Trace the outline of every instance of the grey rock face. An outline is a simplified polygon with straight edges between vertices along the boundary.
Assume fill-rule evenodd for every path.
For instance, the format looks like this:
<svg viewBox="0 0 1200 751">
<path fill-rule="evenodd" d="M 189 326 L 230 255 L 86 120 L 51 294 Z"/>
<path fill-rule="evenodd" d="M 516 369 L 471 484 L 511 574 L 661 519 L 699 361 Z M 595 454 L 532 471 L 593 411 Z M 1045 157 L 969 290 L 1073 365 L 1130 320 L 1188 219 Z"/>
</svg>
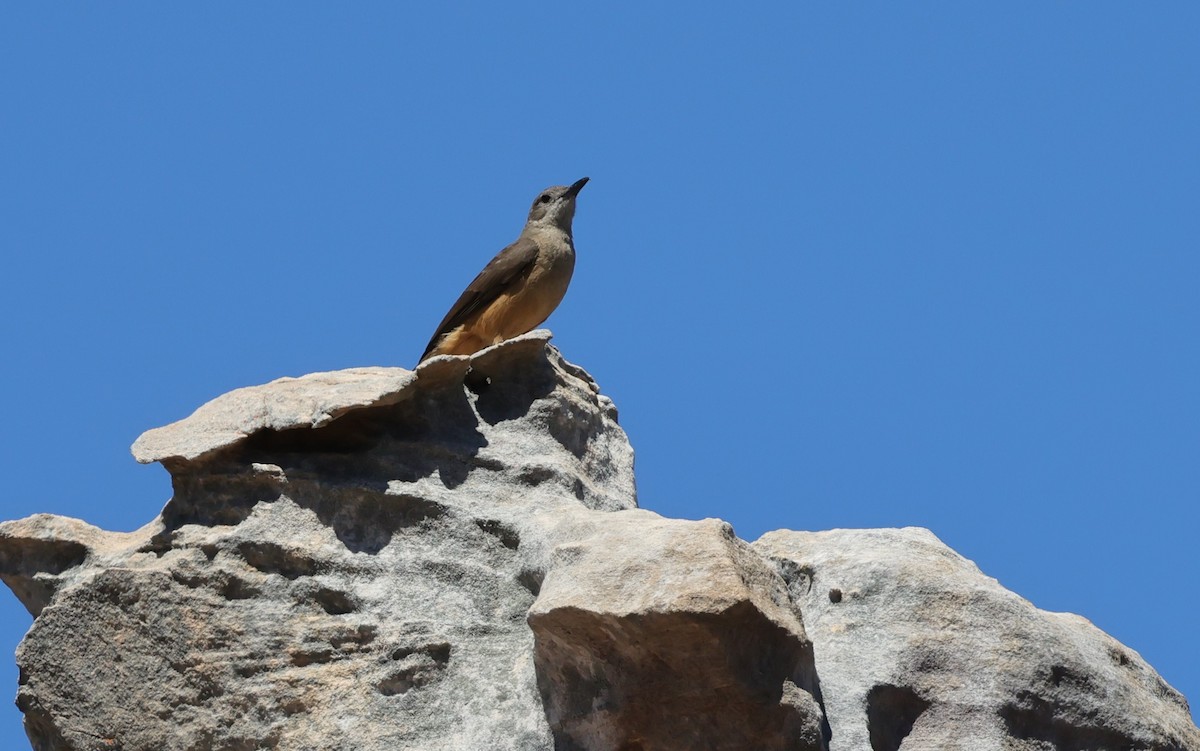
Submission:
<svg viewBox="0 0 1200 751">
<path fill-rule="evenodd" d="M 1137 655 L 1077 615 L 1041 611 L 997 583 L 922 528 L 814 532 L 775 531 L 762 536 L 752 547 L 778 565 L 804 615 L 813 644 L 832 735 L 831 749 L 1047 749 L 1060 750 L 1200 749 L 1200 733 L 1192 722 L 1185 699 L 1167 684 Z"/>
<path fill-rule="evenodd" d="M 332 749 L 523 749 L 866 749 L 927 748 L 1081 749 L 1200 748 L 1184 702 L 1138 657 L 1077 617 L 1043 613 L 1000 587 L 923 531 L 773 533 L 748 546 L 724 522 L 668 520 L 636 507 L 632 452 L 609 401 L 585 372 L 563 360 L 540 331 L 465 357 L 435 357 L 414 370 L 366 368 L 282 380 L 222 396 L 179 423 L 146 433 L 133 448 L 139 461 L 160 461 L 171 471 L 174 495 L 159 517 L 133 533 L 108 533 L 79 521 L 46 515 L 0 524 L 0 576 L 37 619 L 16 655 L 23 672 L 17 698 L 37 751 Z"/>
</svg>

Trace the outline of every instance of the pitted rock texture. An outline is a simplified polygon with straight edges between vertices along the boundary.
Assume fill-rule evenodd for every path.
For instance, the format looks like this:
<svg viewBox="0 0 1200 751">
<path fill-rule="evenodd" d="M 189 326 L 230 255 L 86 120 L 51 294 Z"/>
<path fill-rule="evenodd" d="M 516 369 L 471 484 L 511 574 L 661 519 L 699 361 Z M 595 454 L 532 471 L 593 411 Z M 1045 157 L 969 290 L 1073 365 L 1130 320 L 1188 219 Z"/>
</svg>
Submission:
<svg viewBox="0 0 1200 751">
<path fill-rule="evenodd" d="M 1060 751 L 1128 751 L 1134 749 L 1200 749 L 1200 732 L 1192 722 L 1186 701 L 1135 653 L 1078 616 L 1043 611 L 1007 590 L 922 528 L 812 532 L 774 531 L 752 544 L 759 553 L 776 562 L 804 616 L 816 653 L 816 662 L 832 732 L 831 751 L 918 749 L 1042 749 Z"/>
<path fill-rule="evenodd" d="M 921 531 L 843 533 L 827 545 L 819 535 L 776 532 L 749 546 L 723 522 L 670 520 L 637 508 L 632 451 L 610 402 L 586 373 L 562 359 L 545 332 L 534 332 L 468 357 L 435 357 L 414 370 L 367 368 L 288 379 L 222 396 L 179 423 L 146 433 L 133 449 L 140 461 L 161 461 L 171 473 L 174 493 L 159 517 L 133 533 L 110 533 L 75 520 L 46 515 L 0 524 L 0 576 L 36 618 L 17 654 L 22 676 L 17 698 L 32 745 L 37 751 L 442 750 L 896 749 L 900 748 L 1108 749 L 1118 747 L 1200 749 L 1184 703 L 1141 659 L 1078 618 L 1038 612 Z"/>
</svg>

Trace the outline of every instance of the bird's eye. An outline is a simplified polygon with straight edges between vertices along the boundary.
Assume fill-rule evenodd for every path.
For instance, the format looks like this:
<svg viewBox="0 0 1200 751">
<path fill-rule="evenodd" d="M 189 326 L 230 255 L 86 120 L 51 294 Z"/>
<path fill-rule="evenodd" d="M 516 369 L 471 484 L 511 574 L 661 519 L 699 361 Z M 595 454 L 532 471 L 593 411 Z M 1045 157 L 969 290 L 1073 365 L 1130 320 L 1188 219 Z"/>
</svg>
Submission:
<svg viewBox="0 0 1200 751">
<path fill-rule="evenodd" d="M 551 202 L 551 196 L 548 194 L 543 194 L 538 199 L 540 203 L 545 204 Z"/>
</svg>

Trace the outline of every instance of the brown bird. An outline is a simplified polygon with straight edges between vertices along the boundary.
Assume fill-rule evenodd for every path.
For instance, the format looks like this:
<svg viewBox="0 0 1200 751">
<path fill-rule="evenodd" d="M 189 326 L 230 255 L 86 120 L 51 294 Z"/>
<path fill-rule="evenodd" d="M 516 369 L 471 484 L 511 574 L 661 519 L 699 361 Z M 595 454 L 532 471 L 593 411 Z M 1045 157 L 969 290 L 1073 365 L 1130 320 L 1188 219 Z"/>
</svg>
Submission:
<svg viewBox="0 0 1200 751">
<path fill-rule="evenodd" d="M 469 285 L 441 322 L 422 356 L 421 362 L 435 355 L 469 355 L 489 346 L 530 331 L 546 320 L 563 299 L 573 273 L 576 255 L 572 239 L 572 223 L 577 195 L 589 178 L 585 177 L 568 186 L 554 186 L 542 191 L 534 201 L 524 228 L 518 239 L 495 256 Z"/>
</svg>

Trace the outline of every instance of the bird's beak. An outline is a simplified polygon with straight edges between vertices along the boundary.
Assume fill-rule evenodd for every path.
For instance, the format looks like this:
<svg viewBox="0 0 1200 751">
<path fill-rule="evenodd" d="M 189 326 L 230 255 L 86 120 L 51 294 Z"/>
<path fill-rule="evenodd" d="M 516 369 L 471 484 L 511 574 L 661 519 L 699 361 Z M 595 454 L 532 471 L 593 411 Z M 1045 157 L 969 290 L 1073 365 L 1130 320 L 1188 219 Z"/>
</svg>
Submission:
<svg viewBox="0 0 1200 751">
<path fill-rule="evenodd" d="M 574 183 L 569 187 L 563 197 L 574 198 L 589 180 L 589 177 L 584 177 Z"/>
</svg>

